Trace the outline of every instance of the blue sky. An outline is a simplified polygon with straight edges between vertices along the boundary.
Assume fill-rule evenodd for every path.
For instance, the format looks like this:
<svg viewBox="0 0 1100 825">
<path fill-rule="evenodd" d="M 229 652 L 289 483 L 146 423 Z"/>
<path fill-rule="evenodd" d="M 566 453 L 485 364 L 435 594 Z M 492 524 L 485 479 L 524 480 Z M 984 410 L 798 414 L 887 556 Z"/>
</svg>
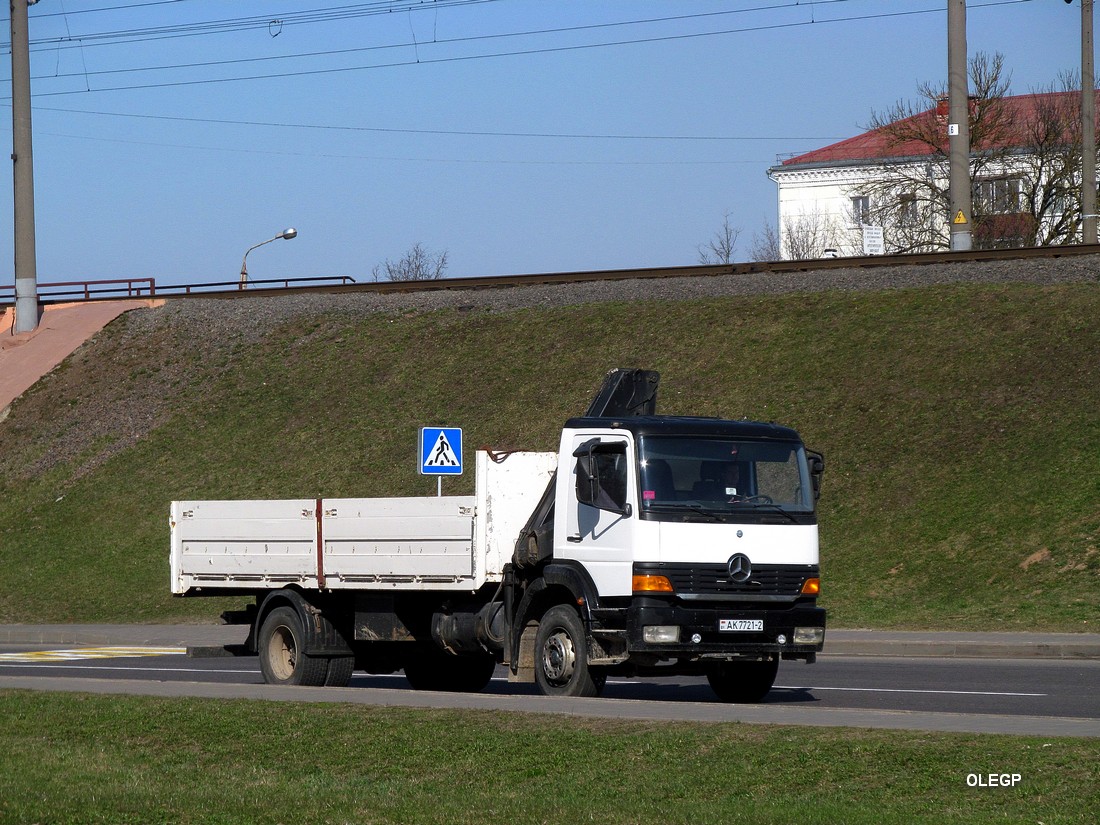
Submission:
<svg viewBox="0 0 1100 825">
<path fill-rule="evenodd" d="M 38 282 L 154 276 L 162 284 L 234 280 L 245 249 L 293 225 L 300 236 L 259 248 L 247 259 L 253 279 L 345 275 L 367 281 L 376 263 L 400 256 L 415 243 L 449 254 L 451 277 L 692 264 L 725 217 L 742 230 L 736 257 L 747 260 L 754 233 L 776 220 L 776 189 L 765 173 L 778 157 L 807 151 L 862 132 L 872 112 L 916 96 L 918 83 L 946 76 L 946 0 L 373 0 L 43 0 L 30 8 Z M 968 51 L 1003 52 L 1015 93 L 1026 93 L 1080 68 L 1080 0 L 968 0 Z M 0 199 L 0 283 L 12 283 L 11 165 L 7 166 L 8 194 Z M 10 57 L 0 62 L 0 103 L 10 112 Z"/>
</svg>

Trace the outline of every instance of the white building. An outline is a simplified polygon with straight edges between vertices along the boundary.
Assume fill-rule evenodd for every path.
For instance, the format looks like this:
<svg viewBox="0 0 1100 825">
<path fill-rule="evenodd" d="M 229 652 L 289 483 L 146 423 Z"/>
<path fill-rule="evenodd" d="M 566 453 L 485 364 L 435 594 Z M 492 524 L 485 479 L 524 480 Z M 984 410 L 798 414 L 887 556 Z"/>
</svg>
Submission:
<svg viewBox="0 0 1100 825">
<path fill-rule="evenodd" d="M 946 102 L 940 107 L 784 161 L 767 171 L 778 187 L 778 236 L 782 258 L 805 258 L 903 252 L 929 251 L 949 247 L 947 124 Z M 1079 93 L 1050 93 L 1007 97 L 991 102 L 972 102 L 972 121 L 985 125 L 971 128 L 979 137 L 972 149 L 973 217 L 970 222 L 976 245 L 1014 246 L 1064 242 L 1073 235 L 1076 216 L 1067 212 L 1066 177 L 1052 178 L 1060 167 L 1054 156 L 1079 157 L 1080 143 L 1072 128 L 1079 123 Z M 981 135 L 997 135 L 996 140 L 982 142 Z"/>
</svg>

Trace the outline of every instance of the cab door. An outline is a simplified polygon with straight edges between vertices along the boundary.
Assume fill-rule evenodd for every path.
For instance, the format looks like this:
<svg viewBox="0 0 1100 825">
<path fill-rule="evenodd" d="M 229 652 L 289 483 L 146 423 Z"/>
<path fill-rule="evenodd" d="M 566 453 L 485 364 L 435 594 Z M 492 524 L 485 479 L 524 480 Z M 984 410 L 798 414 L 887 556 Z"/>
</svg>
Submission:
<svg viewBox="0 0 1100 825">
<path fill-rule="evenodd" d="M 572 441 L 572 460 L 567 472 L 559 465 L 557 499 L 560 508 L 555 533 L 555 558 L 577 561 L 586 569 L 596 586 L 600 596 L 630 596 L 632 587 L 633 545 L 637 506 L 636 496 L 637 484 L 633 445 L 623 434 L 596 436 L 589 434 L 574 434 Z"/>
</svg>

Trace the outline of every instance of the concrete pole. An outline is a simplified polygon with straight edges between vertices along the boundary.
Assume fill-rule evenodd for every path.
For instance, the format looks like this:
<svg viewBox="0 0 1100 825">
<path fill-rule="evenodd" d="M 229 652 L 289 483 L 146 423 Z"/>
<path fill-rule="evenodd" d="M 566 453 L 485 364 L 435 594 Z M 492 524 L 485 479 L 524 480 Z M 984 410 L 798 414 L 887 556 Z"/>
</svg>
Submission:
<svg viewBox="0 0 1100 825">
<path fill-rule="evenodd" d="M 1082 93 L 1081 103 L 1082 119 L 1082 221 L 1083 243 L 1092 244 L 1097 242 L 1096 137 L 1095 88 L 1093 35 L 1093 0 L 1082 0 L 1081 69 Z"/>
<path fill-rule="evenodd" d="M 948 122 L 949 140 L 950 247 L 952 251 L 964 251 L 972 248 L 971 226 L 972 215 L 971 206 L 969 107 L 966 31 L 966 0 L 948 0 L 948 50 L 949 110 Z"/>
<path fill-rule="evenodd" d="M 38 0 L 10 0 L 12 60 L 13 174 L 14 200 L 14 256 L 16 311 L 14 333 L 29 332 L 37 328 L 39 320 L 36 265 L 30 85 L 29 35 L 28 6 Z"/>
</svg>

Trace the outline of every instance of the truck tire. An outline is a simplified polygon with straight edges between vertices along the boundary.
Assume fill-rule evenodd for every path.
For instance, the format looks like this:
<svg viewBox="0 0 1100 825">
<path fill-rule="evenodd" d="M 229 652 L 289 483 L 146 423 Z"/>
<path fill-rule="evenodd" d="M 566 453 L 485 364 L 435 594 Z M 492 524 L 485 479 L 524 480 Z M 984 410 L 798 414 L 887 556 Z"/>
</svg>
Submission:
<svg viewBox="0 0 1100 825">
<path fill-rule="evenodd" d="M 339 656 L 328 659 L 328 668 L 326 677 L 324 682 L 324 686 L 329 687 L 347 687 L 354 669 L 355 661 L 355 656 Z"/>
<path fill-rule="evenodd" d="M 587 647 L 585 631 L 580 617 L 574 609 L 567 605 L 556 605 L 545 613 L 538 627 L 535 644 L 535 676 L 538 687 L 544 695 L 553 696 L 591 697 L 599 695 L 603 689 L 607 677 L 600 671 L 589 667 L 587 659 Z"/>
<path fill-rule="evenodd" d="M 271 611 L 262 623 L 259 635 L 258 651 L 261 669 L 266 683 L 280 685 L 322 686 L 326 684 L 329 667 L 329 659 L 309 656 L 303 653 L 305 642 L 305 632 L 297 611 L 290 606 L 280 606 Z"/>
<path fill-rule="evenodd" d="M 405 661 L 404 672 L 409 685 L 417 690 L 479 693 L 489 684 L 496 666 L 495 660 L 491 656 L 471 655 L 453 655 L 432 647 L 420 650 L 410 655 Z"/>
<path fill-rule="evenodd" d="M 779 662 L 777 657 L 771 660 L 759 661 L 731 662 L 718 663 L 707 675 L 709 684 L 721 701 L 732 703 L 756 703 L 762 701 L 771 689 L 776 678 Z"/>
</svg>

